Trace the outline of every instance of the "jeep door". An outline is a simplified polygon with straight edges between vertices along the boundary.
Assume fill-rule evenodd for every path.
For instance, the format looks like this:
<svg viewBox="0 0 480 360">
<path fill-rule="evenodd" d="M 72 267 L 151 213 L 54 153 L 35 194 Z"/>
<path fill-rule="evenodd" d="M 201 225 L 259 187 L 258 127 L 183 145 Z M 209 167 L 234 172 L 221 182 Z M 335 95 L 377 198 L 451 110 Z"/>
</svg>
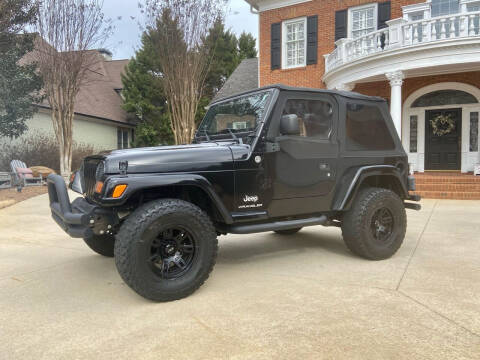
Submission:
<svg viewBox="0 0 480 360">
<path fill-rule="evenodd" d="M 272 199 L 268 211 L 270 216 L 283 216 L 312 213 L 329 209 L 337 172 L 339 148 L 337 140 L 338 105 L 334 97 L 326 93 L 292 92 L 283 92 L 272 118 L 268 135 L 268 139 L 273 142 L 273 151 L 267 151 L 265 158 L 266 166 L 272 186 Z M 298 121 L 298 130 L 282 129 L 282 117 L 288 117 L 290 121 Z"/>
</svg>

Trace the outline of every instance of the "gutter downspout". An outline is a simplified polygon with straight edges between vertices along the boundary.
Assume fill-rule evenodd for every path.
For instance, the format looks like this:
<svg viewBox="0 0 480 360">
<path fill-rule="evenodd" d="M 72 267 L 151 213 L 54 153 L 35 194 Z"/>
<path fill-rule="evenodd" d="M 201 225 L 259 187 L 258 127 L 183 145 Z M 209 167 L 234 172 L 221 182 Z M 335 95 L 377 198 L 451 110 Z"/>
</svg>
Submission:
<svg viewBox="0 0 480 360">
<path fill-rule="evenodd" d="M 259 89 L 261 87 L 260 82 L 260 11 L 256 10 L 252 4 L 250 4 L 250 12 L 253 14 L 258 15 L 258 58 L 257 63 L 258 61 L 257 68 L 258 66 L 257 81 Z"/>
</svg>

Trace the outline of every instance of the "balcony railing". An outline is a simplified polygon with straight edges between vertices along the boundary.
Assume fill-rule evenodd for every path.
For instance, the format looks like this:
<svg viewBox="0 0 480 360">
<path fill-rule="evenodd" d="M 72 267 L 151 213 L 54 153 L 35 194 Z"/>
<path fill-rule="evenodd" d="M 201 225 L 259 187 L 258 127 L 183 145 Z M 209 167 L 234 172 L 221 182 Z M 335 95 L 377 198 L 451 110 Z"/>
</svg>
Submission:
<svg viewBox="0 0 480 360">
<path fill-rule="evenodd" d="M 372 54 L 381 53 L 393 49 L 399 49 L 414 46 L 418 44 L 438 42 L 450 39 L 456 39 L 480 36 L 480 11 L 436 17 L 428 19 L 413 21 L 408 21 L 401 18 L 389 21 L 388 27 L 365 35 L 355 39 L 341 39 L 337 41 L 337 48 L 331 53 L 325 56 L 326 60 L 326 73 L 342 65 L 367 56 Z"/>
</svg>

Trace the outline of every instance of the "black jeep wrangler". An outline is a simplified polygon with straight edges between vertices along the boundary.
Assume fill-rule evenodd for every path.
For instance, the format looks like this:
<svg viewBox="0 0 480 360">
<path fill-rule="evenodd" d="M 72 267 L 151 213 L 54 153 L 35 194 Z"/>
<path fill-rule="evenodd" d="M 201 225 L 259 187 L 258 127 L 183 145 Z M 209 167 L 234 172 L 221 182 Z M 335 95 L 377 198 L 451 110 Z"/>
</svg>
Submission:
<svg viewBox="0 0 480 360">
<path fill-rule="evenodd" d="M 179 299 L 193 293 L 209 276 L 217 256 L 217 236 L 226 233 L 244 234 L 271 231 L 287 236 L 296 233 L 303 227 L 317 225 L 341 227 L 346 246 L 354 253 L 371 260 L 390 258 L 401 246 L 406 230 L 406 208 L 419 209 L 419 198 L 408 194 L 415 186 L 413 177 L 409 177 L 408 162 L 384 100 L 349 92 L 293 88 L 275 85 L 244 93 L 212 103 L 191 144 L 114 151 L 86 158 L 80 170 L 72 174 L 70 188 L 83 195 L 70 202 L 63 178 L 57 175 L 48 176 L 50 204 L 53 218 L 70 236 L 84 239 L 88 246 L 101 255 L 114 256 L 117 268 L 124 281 L 139 294 L 149 299 L 160 301 Z"/>
</svg>

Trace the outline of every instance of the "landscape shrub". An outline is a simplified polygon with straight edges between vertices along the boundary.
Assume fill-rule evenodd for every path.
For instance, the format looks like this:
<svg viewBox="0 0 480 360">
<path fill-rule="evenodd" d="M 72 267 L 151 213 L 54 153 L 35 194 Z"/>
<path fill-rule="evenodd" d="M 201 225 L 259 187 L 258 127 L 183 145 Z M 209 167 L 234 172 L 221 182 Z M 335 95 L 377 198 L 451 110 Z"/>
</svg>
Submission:
<svg viewBox="0 0 480 360">
<path fill-rule="evenodd" d="M 29 166 L 45 166 L 59 172 L 59 153 L 58 144 L 54 136 L 50 136 L 42 134 L 26 137 L 20 141 L 16 140 L 0 144 L 0 171 L 10 171 L 10 164 L 11 160 L 15 159 L 23 161 Z M 72 163 L 72 170 L 79 168 L 82 160 L 86 156 L 93 154 L 95 151 L 92 145 L 74 142 L 73 146 Z"/>
</svg>

